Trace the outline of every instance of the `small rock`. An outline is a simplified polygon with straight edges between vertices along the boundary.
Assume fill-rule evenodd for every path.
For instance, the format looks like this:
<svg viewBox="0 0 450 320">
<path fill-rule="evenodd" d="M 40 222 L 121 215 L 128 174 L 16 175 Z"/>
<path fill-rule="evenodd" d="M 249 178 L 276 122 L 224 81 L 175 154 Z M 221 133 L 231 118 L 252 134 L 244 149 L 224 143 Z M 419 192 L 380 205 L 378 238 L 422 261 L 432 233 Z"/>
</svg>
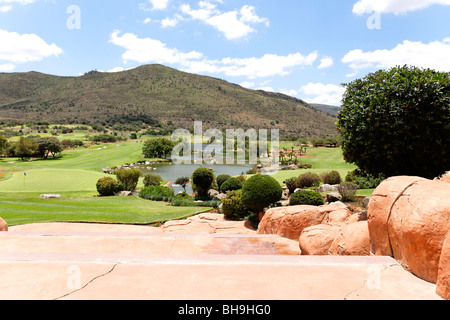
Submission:
<svg viewBox="0 0 450 320">
<path fill-rule="evenodd" d="M 131 196 L 132 194 L 132 192 L 128 191 L 122 191 L 117 194 L 119 196 L 128 197 L 126 196 Z"/>
<path fill-rule="evenodd" d="M 322 185 L 317 188 L 317 192 L 321 193 L 324 192 L 334 191 L 338 191 L 338 189 L 339 185 L 333 185 L 325 184 L 323 185 Z"/>
<path fill-rule="evenodd" d="M 348 209 L 348 206 L 342 202 L 341 201 L 337 201 L 329 204 L 331 206 L 335 206 L 339 208 Z"/>
<path fill-rule="evenodd" d="M 331 203 L 339 201 L 342 199 L 342 195 L 341 197 L 340 193 L 335 192 L 333 193 L 328 193 L 326 196 L 326 202 Z"/>
<path fill-rule="evenodd" d="M 45 199 L 52 199 L 61 198 L 62 196 L 58 194 L 44 194 L 40 195 L 40 198 Z"/>
<path fill-rule="evenodd" d="M 365 197 L 367 198 L 364 198 L 362 202 L 363 202 L 363 205 L 365 209 L 368 209 L 369 204 L 370 200 L 370 197 Z"/>
</svg>

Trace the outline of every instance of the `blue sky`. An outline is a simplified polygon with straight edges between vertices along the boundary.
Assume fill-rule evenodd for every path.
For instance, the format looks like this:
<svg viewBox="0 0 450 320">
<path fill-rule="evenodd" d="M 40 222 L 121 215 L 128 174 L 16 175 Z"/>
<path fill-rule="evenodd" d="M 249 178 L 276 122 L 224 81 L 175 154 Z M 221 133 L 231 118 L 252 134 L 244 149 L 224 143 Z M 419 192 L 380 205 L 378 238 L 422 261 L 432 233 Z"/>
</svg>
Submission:
<svg viewBox="0 0 450 320">
<path fill-rule="evenodd" d="M 0 0 L 0 72 L 19 72 L 34 71 L 63 76 L 79 76 L 91 70 L 118 72 L 145 64 L 159 63 L 184 71 L 220 78 L 249 88 L 281 92 L 312 102 L 339 105 L 344 89 L 339 85 L 362 77 L 375 70 L 406 64 L 450 72 L 450 0 L 295 0 L 205 0 L 199 1 L 179 0 Z"/>
</svg>

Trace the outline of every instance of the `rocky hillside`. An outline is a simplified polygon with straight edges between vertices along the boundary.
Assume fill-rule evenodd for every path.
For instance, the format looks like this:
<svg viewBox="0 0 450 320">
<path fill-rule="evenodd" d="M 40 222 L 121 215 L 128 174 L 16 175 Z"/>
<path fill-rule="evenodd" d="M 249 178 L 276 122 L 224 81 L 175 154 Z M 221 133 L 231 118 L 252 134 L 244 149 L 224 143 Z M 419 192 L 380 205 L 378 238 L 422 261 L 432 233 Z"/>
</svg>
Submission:
<svg viewBox="0 0 450 320">
<path fill-rule="evenodd" d="M 284 95 L 246 89 L 240 86 L 218 79 L 181 72 L 161 65 L 145 65 L 132 70 L 116 73 L 104 73 L 93 71 L 79 77 L 60 77 L 33 72 L 23 73 L 0 73 L 0 119 L 14 119 L 24 121 L 47 121 L 52 123 L 107 124 L 112 118 L 116 122 L 125 122 L 131 119 L 146 119 L 143 121 L 152 124 L 152 120 L 166 124 L 170 119 L 175 127 L 193 128 L 193 121 L 204 121 L 204 127 L 225 128 L 279 128 L 282 133 L 308 136 L 329 135 L 336 135 L 336 118 L 312 107 L 303 101 Z"/>
</svg>

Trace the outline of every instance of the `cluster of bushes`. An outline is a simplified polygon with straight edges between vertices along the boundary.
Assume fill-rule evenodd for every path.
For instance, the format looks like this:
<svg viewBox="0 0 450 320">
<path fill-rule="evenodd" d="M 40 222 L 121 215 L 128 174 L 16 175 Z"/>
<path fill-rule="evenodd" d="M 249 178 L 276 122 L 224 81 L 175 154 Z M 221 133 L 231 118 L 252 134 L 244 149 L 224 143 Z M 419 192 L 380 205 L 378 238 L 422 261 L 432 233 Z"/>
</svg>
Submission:
<svg viewBox="0 0 450 320">
<path fill-rule="evenodd" d="M 65 139 L 61 141 L 61 143 L 64 149 L 68 149 L 82 147 L 83 145 L 83 141 L 79 140 Z"/>
<path fill-rule="evenodd" d="M 302 205 L 308 205 L 319 206 L 324 204 L 324 200 L 320 193 L 319 193 L 315 191 L 298 191 L 291 195 L 289 199 L 289 203 L 291 206 Z"/>
<path fill-rule="evenodd" d="M 142 173 L 140 170 L 133 168 L 131 169 L 119 169 L 115 172 L 117 180 L 116 180 L 111 177 L 106 177 L 99 179 L 96 186 L 98 192 L 100 196 L 113 196 L 119 192 L 124 191 L 128 191 L 133 192 L 136 188 Z"/>
<path fill-rule="evenodd" d="M 356 169 L 348 173 L 345 180 L 347 182 L 351 182 L 357 185 L 359 189 L 373 189 L 378 187 L 386 178 L 383 174 L 373 175 L 363 171 L 359 169 Z"/>
<path fill-rule="evenodd" d="M 216 201 L 212 200 L 206 201 L 195 201 L 195 198 L 191 196 L 184 192 L 175 196 L 173 189 L 167 187 L 161 186 L 151 185 L 140 191 L 139 196 L 143 199 L 155 201 L 162 201 L 169 202 L 171 206 L 176 206 L 189 207 L 193 206 L 200 207 L 211 207 L 216 208 L 220 205 L 221 201 Z"/>
<path fill-rule="evenodd" d="M 280 185 L 273 177 L 266 175 L 255 175 L 244 182 L 241 189 L 227 191 L 227 196 L 223 201 L 223 205 L 222 209 L 226 218 L 232 220 L 242 220 L 246 219 L 261 220 L 264 208 L 277 203 L 281 199 L 283 191 Z"/>
<path fill-rule="evenodd" d="M 312 172 L 308 172 L 300 175 L 299 177 L 295 177 L 288 179 L 284 181 L 291 194 L 298 188 L 302 189 L 309 188 L 313 188 L 311 187 L 317 188 L 321 183 L 333 185 L 342 183 L 342 179 L 338 171 L 332 171 L 330 172 L 323 173 L 320 175 Z"/>
<path fill-rule="evenodd" d="M 6 152 L 7 156 L 12 157 L 18 157 L 24 160 L 32 157 L 46 159 L 51 155 L 55 158 L 59 154 L 63 151 L 63 146 L 57 138 L 53 137 L 48 137 L 30 136 L 25 138 L 21 136 L 18 142 L 12 143 L 6 142 L 2 149 Z"/>
</svg>

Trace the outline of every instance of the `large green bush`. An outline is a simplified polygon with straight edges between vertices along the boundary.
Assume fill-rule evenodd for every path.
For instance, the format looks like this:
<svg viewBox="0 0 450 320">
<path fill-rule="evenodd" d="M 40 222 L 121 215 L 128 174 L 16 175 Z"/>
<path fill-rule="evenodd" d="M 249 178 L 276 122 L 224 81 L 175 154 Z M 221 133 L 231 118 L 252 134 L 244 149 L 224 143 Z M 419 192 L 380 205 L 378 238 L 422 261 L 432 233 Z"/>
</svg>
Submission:
<svg viewBox="0 0 450 320">
<path fill-rule="evenodd" d="M 158 201 L 169 201 L 174 195 L 174 191 L 170 188 L 160 186 L 151 185 L 147 187 L 141 190 L 141 191 L 138 196 L 144 199 Z"/>
<path fill-rule="evenodd" d="M 238 221 L 242 220 L 248 216 L 251 209 L 244 205 L 241 198 L 242 190 L 237 190 L 233 191 L 227 191 L 227 197 L 222 201 L 223 205 L 222 210 L 224 215 L 226 219 L 234 221 Z"/>
<path fill-rule="evenodd" d="M 315 173 L 311 172 L 306 172 L 308 173 L 301 174 L 298 178 L 296 184 L 297 184 L 297 188 L 304 188 L 317 187 L 320 185 L 321 179 L 319 175 Z"/>
<path fill-rule="evenodd" d="M 100 196 L 105 196 L 103 197 L 109 196 L 113 196 L 118 192 L 119 188 L 118 184 L 116 180 L 110 177 L 103 177 L 105 178 L 100 178 L 97 182 L 96 187 L 98 192 Z"/>
<path fill-rule="evenodd" d="M 133 168 L 131 169 L 120 169 L 116 171 L 116 175 L 119 182 L 121 186 L 124 191 L 134 191 L 136 188 L 139 181 L 139 179 L 142 173 L 140 170 Z"/>
<path fill-rule="evenodd" d="M 201 167 L 200 167 L 193 172 L 192 179 L 193 184 L 194 184 L 197 191 L 199 197 L 204 198 L 208 197 L 208 191 L 211 187 L 214 181 L 215 177 L 213 171 L 207 168 Z"/>
<path fill-rule="evenodd" d="M 217 175 L 216 182 L 219 189 L 220 190 L 221 185 L 226 181 L 231 178 L 231 176 L 227 174 L 222 174 L 218 176 Z"/>
<path fill-rule="evenodd" d="M 155 185 L 157 186 L 161 185 L 161 184 L 163 180 L 162 180 L 161 176 L 150 173 L 144 176 L 143 182 L 145 187 L 147 187 L 151 185 Z"/>
<path fill-rule="evenodd" d="M 343 105 L 338 116 L 338 128 L 341 133 L 343 140 L 342 146 L 345 160 L 356 165 L 364 171 L 373 175 L 384 174 L 385 176 L 410 175 L 434 178 L 445 172 L 450 166 L 450 73 L 407 66 L 391 68 L 387 71 L 381 70 L 345 85 L 346 89 L 343 100 Z"/>
<path fill-rule="evenodd" d="M 337 171 L 329 171 L 331 172 L 326 172 L 321 174 L 321 179 L 324 184 L 335 185 L 340 184 L 342 181 L 342 179 L 339 172 Z"/>
<path fill-rule="evenodd" d="M 266 175 L 262 175 L 258 174 L 260 175 L 255 175 L 249 178 L 245 183 L 242 190 L 242 202 L 247 206 L 251 208 L 261 215 L 265 207 L 266 207 L 277 202 L 281 199 L 283 191 L 280 185 L 273 177 Z"/>
<path fill-rule="evenodd" d="M 291 196 L 289 200 L 289 204 L 292 206 L 301 205 L 308 205 L 319 206 L 324 204 L 324 200 L 320 193 L 319 193 L 315 191 L 298 191 L 292 195 Z"/>
<path fill-rule="evenodd" d="M 239 179 L 232 177 L 227 180 L 222 184 L 220 189 L 222 193 L 226 193 L 228 191 L 233 191 L 242 189 L 243 185 L 243 184 Z"/>
</svg>

